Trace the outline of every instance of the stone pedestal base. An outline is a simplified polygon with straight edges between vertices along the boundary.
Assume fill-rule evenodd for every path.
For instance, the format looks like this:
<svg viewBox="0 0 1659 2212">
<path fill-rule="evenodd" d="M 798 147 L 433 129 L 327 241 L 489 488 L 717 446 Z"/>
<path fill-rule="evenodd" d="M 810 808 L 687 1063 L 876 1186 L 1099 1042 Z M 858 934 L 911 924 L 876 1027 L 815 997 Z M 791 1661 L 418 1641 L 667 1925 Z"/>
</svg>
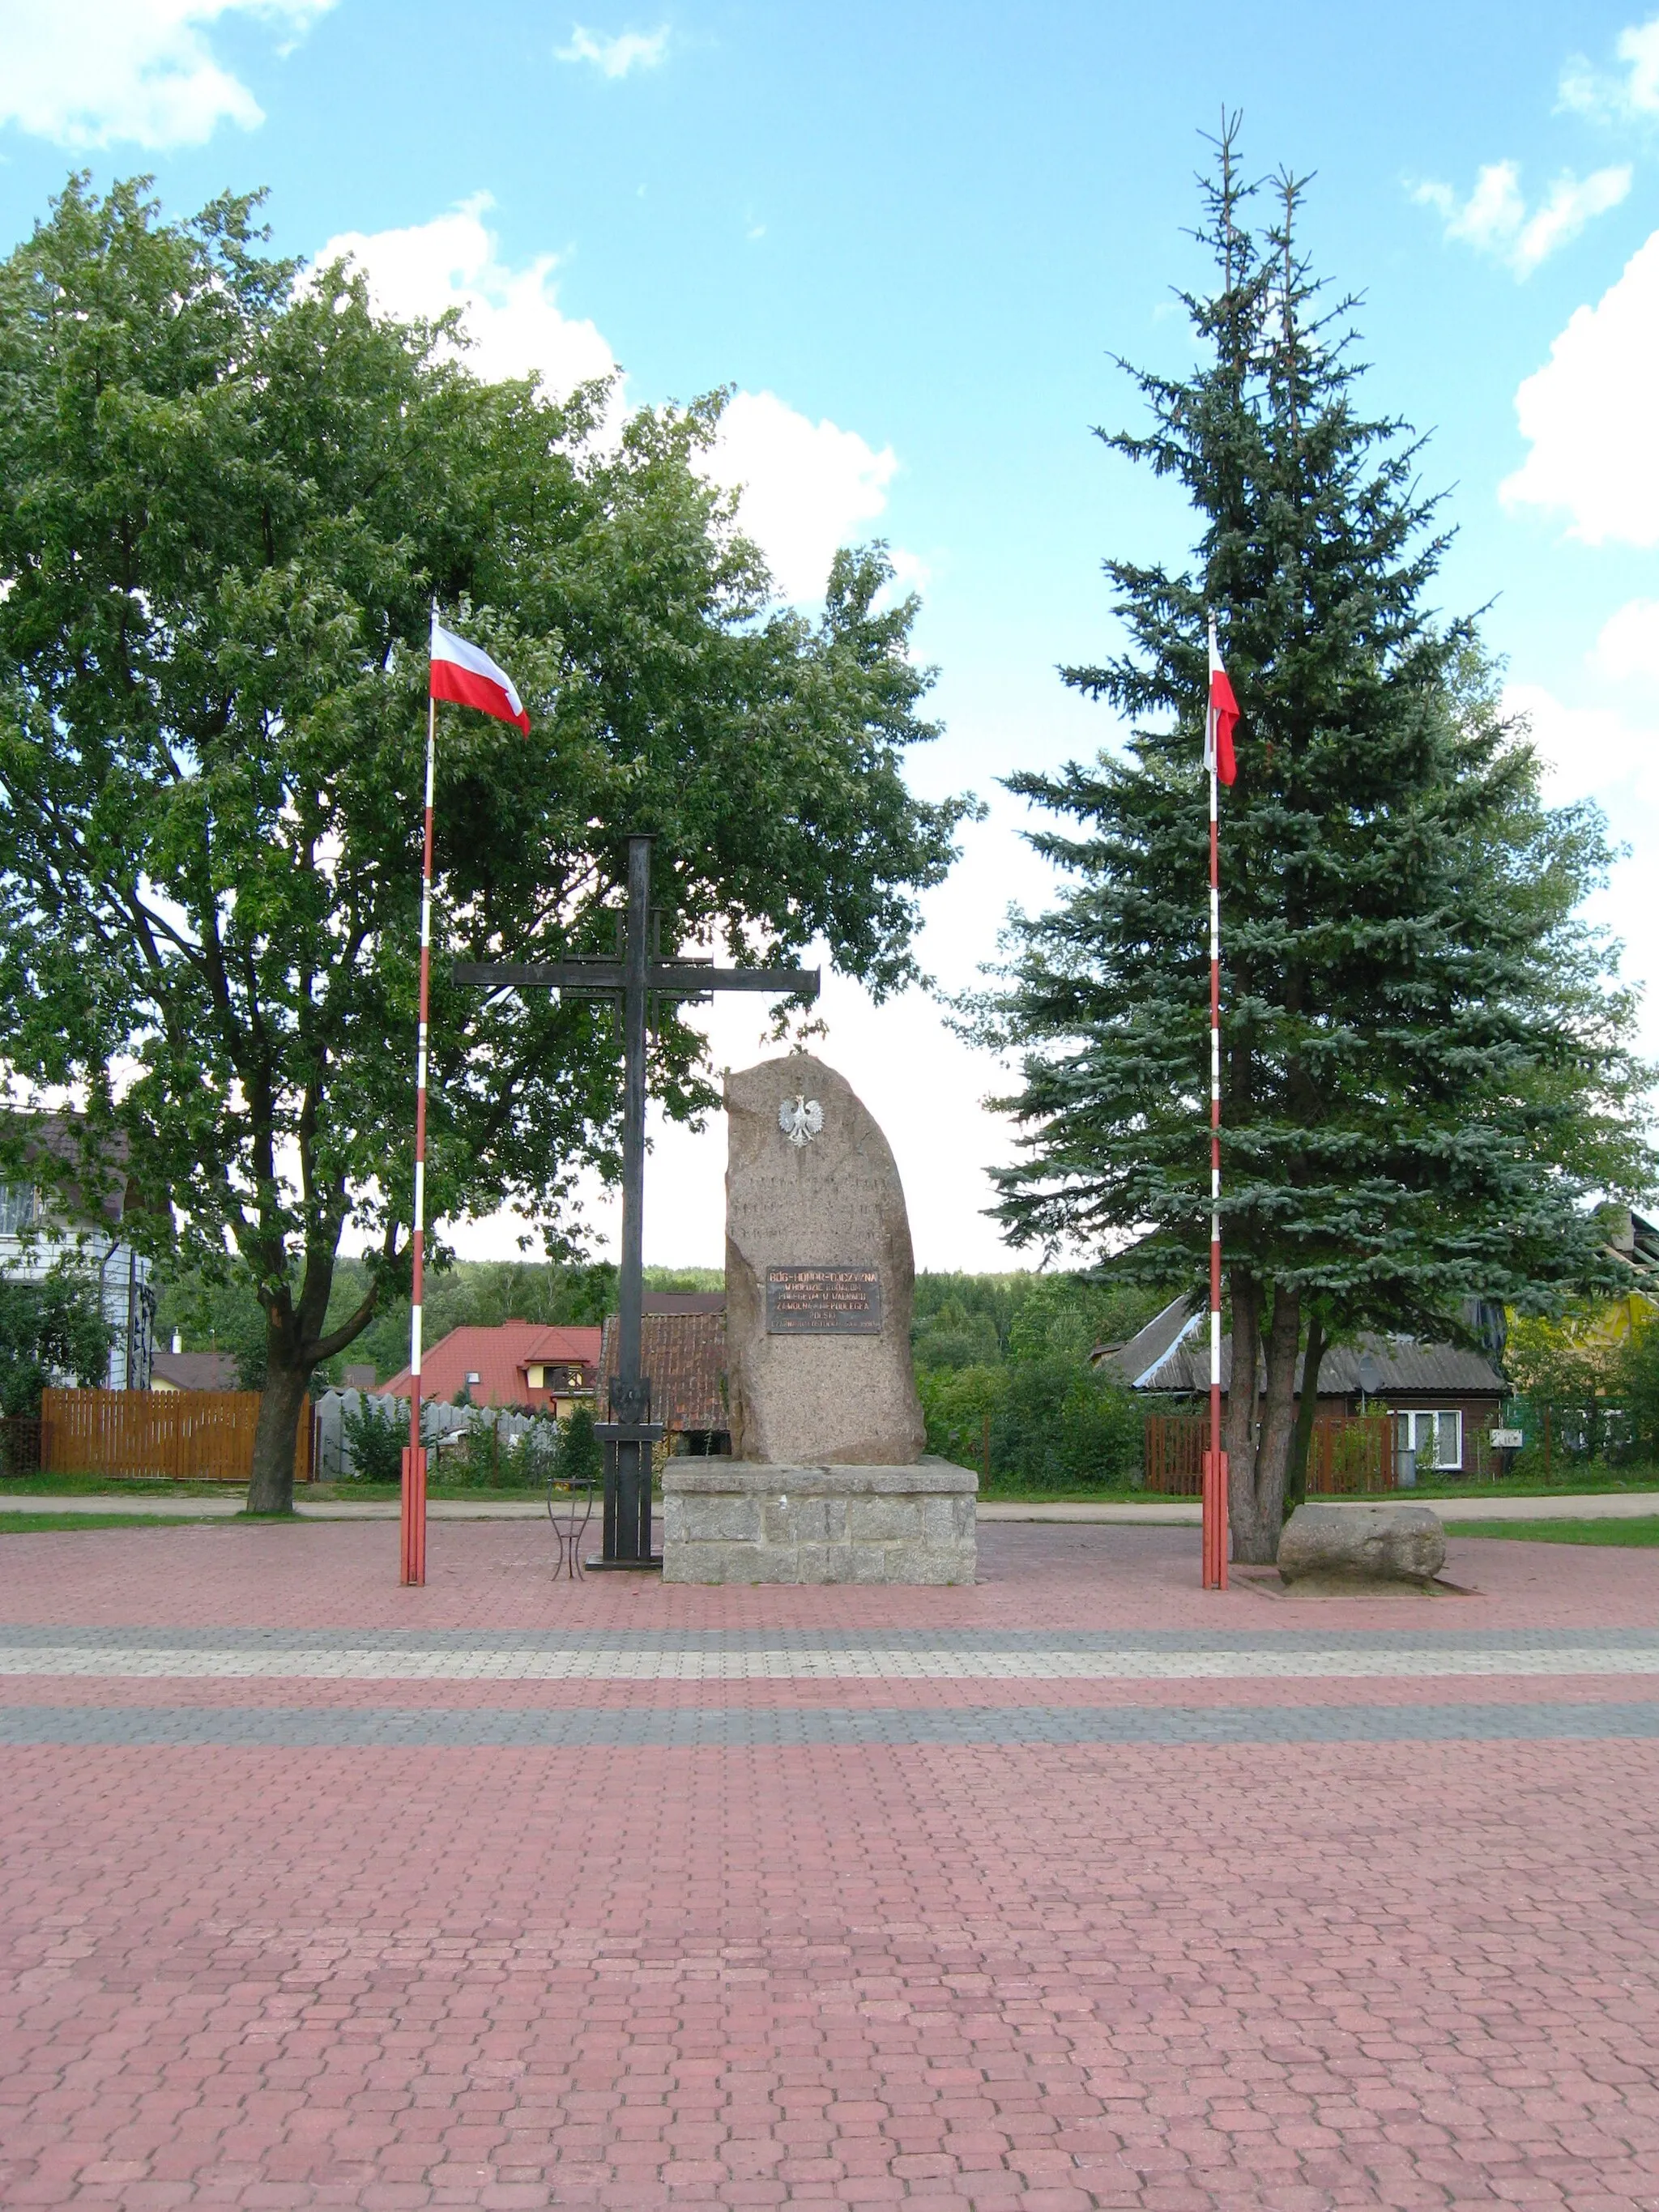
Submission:
<svg viewBox="0 0 1659 2212">
<path fill-rule="evenodd" d="M 975 1505 L 979 1478 L 971 1471 L 938 1460 L 897 1467 L 769 1465 L 710 1458 L 672 1459 L 663 1469 L 664 1580 L 668 1583 L 817 1584 L 841 1583 L 945 1585 L 973 1583 L 976 1569 Z"/>
</svg>

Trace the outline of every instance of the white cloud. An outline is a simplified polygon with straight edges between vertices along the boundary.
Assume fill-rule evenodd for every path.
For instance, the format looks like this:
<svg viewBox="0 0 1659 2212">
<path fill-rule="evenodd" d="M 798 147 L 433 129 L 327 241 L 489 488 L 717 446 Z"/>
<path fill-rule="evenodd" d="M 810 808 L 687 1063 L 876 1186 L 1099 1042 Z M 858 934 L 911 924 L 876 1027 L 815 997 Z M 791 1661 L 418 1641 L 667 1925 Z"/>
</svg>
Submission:
<svg viewBox="0 0 1659 2212">
<path fill-rule="evenodd" d="M 252 129 L 264 118 L 252 92 L 215 59 L 208 33 L 213 23 L 235 12 L 263 20 L 291 42 L 331 7 L 334 0 L 0 0 L 0 49 L 6 58 L 0 76 L 0 120 L 73 149 L 92 149 L 125 141 L 154 149 L 204 143 L 222 119 Z"/>
<path fill-rule="evenodd" d="M 1574 57 L 1565 67 L 1559 84 L 1559 105 L 1564 108 L 1607 120 L 1659 115 L 1659 17 L 1643 25 L 1627 27 L 1619 35 L 1614 50 L 1622 70 L 1615 74 L 1599 71 L 1582 55 Z"/>
<path fill-rule="evenodd" d="M 1482 166 L 1469 198 L 1461 203 L 1450 185 L 1433 181 L 1416 185 L 1413 196 L 1419 204 L 1432 206 L 1442 217 L 1445 238 L 1467 243 L 1503 262 L 1520 279 L 1529 276 L 1548 256 L 1578 235 L 1589 220 L 1619 204 L 1629 192 L 1632 173 L 1628 165 L 1601 169 L 1581 180 L 1565 172 L 1553 182 L 1543 201 L 1529 213 L 1521 188 L 1519 165 L 1508 161 Z"/>
<path fill-rule="evenodd" d="M 926 589 L 933 580 L 933 571 L 929 564 L 919 556 L 901 546 L 889 549 L 895 588 L 902 592 L 919 592 Z"/>
<path fill-rule="evenodd" d="M 708 469 L 713 480 L 729 488 L 741 487 L 739 524 L 761 545 L 785 597 L 806 601 L 822 596 L 831 558 L 838 547 L 864 535 L 885 507 L 887 489 L 899 465 L 890 446 L 877 453 L 860 435 L 826 419 L 815 423 L 770 392 L 738 392 L 727 408 Z"/>
<path fill-rule="evenodd" d="M 1516 401 L 1519 428 L 1532 447 L 1523 465 L 1499 489 L 1504 502 L 1565 510 L 1573 535 L 1591 545 L 1613 540 L 1644 548 L 1659 543 L 1659 412 L 1653 404 L 1654 363 L 1659 347 L 1659 233 L 1653 234 L 1596 305 L 1577 309 L 1552 347 L 1550 360 L 1520 386 Z"/>
<path fill-rule="evenodd" d="M 1659 732 L 1615 706 L 1569 706 L 1541 685 L 1520 682 L 1504 688 L 1505 710 L 1527 717 L 1543 769 L 1546 797 L 1558 804 L 1621 791 L 1650 806 L 1659 800 Z"/>
<path fill-rule="evenodd" d="M 558 257 L 544 254 L 517 271 L 499 261 L 496 239 L 480 218 L 490 204 L 486 194 L 426 224 L 371 234 L 346 233 L 331 239 L 315 258 L 319 267 L 344 258 L 362 268 L 372 295 L 381 312 L 404 318 L 434 319 L 453 306 L 463 308 L 465 331 L 473 342 L 465 356 L 477 373 L 488 379 L 519 378 L 534 370 L 554 397 L 563 397 L 581 381 L 610 374 L 614 365 L 611 349 L 591 321 L 568 319 L 558 307 L 553 278 Z"/>
<path fill-rule="evenodd" d="M 1659 601 L 1641 599 L 1627 603 L 1606 622 L 1589 657 L 1589 667 L 1604 680 L 1615 684 L 1640 683 L 1650 692 L 1659 674 Z"/>
<path fill-rule="evenodd" d="M 1608 882 L 1586 902 L 1586 918 L 1609 931 L 1622 946 L 1621 976 L 1642 994 L 1637 1048 L 1649 1057 L 1659 1055 L 1659 973 L 1652 927 L 1651 854 L 1659 845 L 1659 730 L 1652 708 L 1650 681 L 1637 690 L 1632 655 L 1644 632 L 1659 642 L 1659 607 L 1648 601 L 1621 609 L 1605 624 L 1597 647 L 1586 658 L 1589 672 L 1631 678 L 1622 705 L 1565 703 L 1541 685 L 1522 682 L 1505 688 L 1504 706 L 1528 717 L 1542 767 L 1545 799 L 1556 805 L 1587 799 L 1600 803 L 1607 817 L 1613 843 L 1629 849 L 1615 859 Z"/>
<path fill-rule="evenodd" d="M 579 24 L 573 26 L 570 45 L 556 50 L 556 58 L 565 63 L 591 63 L 607 78 L 615 80 L 625 77 L 634 68 L 654 68 L 665 58 L 671 33 L 665 25 L 650 34 L 626 33 L 606 38 Z"/>
<path fill-rule="evenodd" d="M 375 303 L 386 313 L 432 319 L 459 305 L 473 343 L 465 355 L 470 366 L 486 378 L 517 377 L 535 370 L 555 398 L 612 368 L 612 349 L 591 321 L 570 319 L 559 308 L 553 279 L 558 258 L 546 254 L 516 270 L 501 262 L 498 240 L 482 219 L 490 203 L 484 195 L 428 223 L 374 234 L 344 233 L 330 240 L 316 258 L 316 266 L 347 258 L 365 270 Z M 808 602 L 822 596 L 831 558 L 837 547 L 863 536 L 883 511 L 898 462 L 890 447 L 877 452 L 857 434 L 827 420 L 814 422 L 772 393 L 738 392 L 730 402 L 705 467 L 711 482 L 739 492 L 739 525 L 758 544 L 785 598 Z M 912 556 L 895 555 L 902 582 L 922 581 L 926 573 Z"/>
</svg>

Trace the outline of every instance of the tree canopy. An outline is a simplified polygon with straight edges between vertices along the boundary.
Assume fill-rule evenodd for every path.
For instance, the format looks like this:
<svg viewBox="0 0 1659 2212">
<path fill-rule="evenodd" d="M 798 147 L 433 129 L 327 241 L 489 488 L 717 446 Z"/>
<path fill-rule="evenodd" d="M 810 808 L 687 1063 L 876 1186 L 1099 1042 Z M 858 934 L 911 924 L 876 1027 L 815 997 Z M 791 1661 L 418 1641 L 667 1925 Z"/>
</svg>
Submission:
<svg viewBox="0 0 1659 2212">
<path fill-rule="evenodd" d="M 1310 1341 L 1308 1413 L 1328 1335 L 1370 1325 L 1455 1336 L 1468 1297 L 1534 1308 L 1598 1272 L 1600 1237 L 1588 1196 L 1645 1188 L 1655 1168 L 1639 1127 L 1646 1076 L 1631 1052 L 1632 1001 L 1580 908 L 1609 860 L 1603 824 L 1592 808 L 1547 809 L 1524 730 L 1506 720 L 1473 622 L 1437 618 L 1429 598 L 1445 540 L 1405 426 L 1362 410 L 1347 301 L 1326 303 L 1296 240 L 1301 185 L 1281 176 L 1273 221 L 1254 230 L 1228 128 L 1200 233 L 1215 258 L 1214 291 L 1183 296 L 1203 356 L 1187 376 L 1132 372 L 1152 427 L 1101 434 L 1114 451 L 1182 486 L 1197 525 L 1190 566 L 1104 562 L 1128 643 L 1115 659 L 1065 671 L 1066 683 L 1119 710 L 1130 726 L 1123 750 L 1008 785 L 1062 820 L 1032 840 L 1069 879 L 1050 911 L 1018 922 L 1006 984 L 975 1010 L 980 1034 L 1021 1054 L 1022 1086 L 1006 1103 L 1021 1125 L 1023 1158 L 1000 1175 L 1000 1213 L 1016 1243 L 1137 1243 L 1115 1264 L 1203 1284 L 1208 1243 L 1206 799 L 1201 758 L 1211 609 L 1241 708 L 1237 784 L 1222 794 L 1224 1225 L 1236 1376 L 1261 1363 L 1266 1395 L 1234 1388 L 1228 1413 L 1231 1515 L 1240 1557 L 1274 1557 L 1291 1437 L 1298 1350 Z"/>
<path fill-rule="evenodd" d="M 520 1205 L 565 1249 L 578 1171 L 614 1172 L 620 1080 L 608 1009 L 541 992 L 483 1000 L 450 984 L 450 962 L 609 949 L 626 834 L 652 831 L 663 941 L 717 932 L 741 961 L 786 963 L 815 938 L 878 995 L 912 979 L 917 894 L 946 872 L 964 801 L 923 805 L 905 787 L 903 753 L 935 733 L 921 712 L 929 678 L 908 651 L 915 602 L 886 603 L 881 549 L 837 555 L 817 621 L 773 604 L 764 563 L 696 464 L 717 426 L 720 398 L 634 413 L 617 433 L 603 386 L 555 402 L 533 382 L 484 383 L 456 358 L 453 323 L 406 325 L 374 313 L 361 276 L 343 267 L 306 272 L 264 251 L 252 198 L 224 197 L 191 221 L 166 221 L 138 181 L 98 198 L 76 179 L 0 271 L 0 1063 L 36 1096 L 67 1091 L 87 1106 L 86 1182 L 110 1133 L 125 1133 L 136 1174 L 173 1204 L 183 1261 L 244 1270 L 266 1310 L 269 1349 L 255 1494 L 283 1503 L 291 1431 L 311 1369 L 353 1340 L 406 1264 L 427 633 L 431 603 L 510 669 L 532 715 L 530 738 L 459 709 L 441 709 L 428 1196 L 434 1219 Z M 712 1103 L 695 1033 L 670 1017 L 653 1039 L 653 1087 L 677 1116 Z M 371 1279 L 355 1312 L 326 1325 L 334 1260 L 346 1231 L 371 1242 Z"/>
</svg>

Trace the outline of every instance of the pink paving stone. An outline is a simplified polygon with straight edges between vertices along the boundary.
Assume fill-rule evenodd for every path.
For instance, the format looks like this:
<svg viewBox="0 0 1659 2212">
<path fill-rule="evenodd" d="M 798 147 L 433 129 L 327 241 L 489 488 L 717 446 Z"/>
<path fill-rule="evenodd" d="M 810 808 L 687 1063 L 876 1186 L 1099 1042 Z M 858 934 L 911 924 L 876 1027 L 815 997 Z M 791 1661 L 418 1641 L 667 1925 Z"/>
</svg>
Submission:
<svg viewBox="0 0 1659 2212">
<path fill-rule="evenodd" d="M 1659 2207 L 1658 1743 L 1522 1742 L 1171 1748 L 1002 1747 L 676 1752 L 40 1749 L 1 1753 L 0 2204 L 616 2205 L 932 2203 L 976 2207 L 1304 2208 L 1358 2205 Z M 1295 1607 L 1195 1589 L 1195 1532 L 997 1528 L 985 1534 L 985 1582 L 967 1591 L 674 1589 L 618 1581 L 558 1585 L 526 1525 L 434 1524 L 428 1589 L 396 1589 L 394 1529 L 364 1526 L 7 1538 L 6 1615 L 34 1624 L 609 1629 L 622 1627 L 1400 1629 L 1399 1607 Z M 1370 1705 L 1641 1698 L 1640 1678 L 1262 1682 L 602 1684 L 8 1680 L 6 1704 L 432 1706 Z M 1485 1594 L 1433 1609 L 1436 1627 L 1649 1626 L 1659 1618 L 1659 1562 L 1651 1554 L 1454 1542 L 1453 1573 Z"/>
</svg>

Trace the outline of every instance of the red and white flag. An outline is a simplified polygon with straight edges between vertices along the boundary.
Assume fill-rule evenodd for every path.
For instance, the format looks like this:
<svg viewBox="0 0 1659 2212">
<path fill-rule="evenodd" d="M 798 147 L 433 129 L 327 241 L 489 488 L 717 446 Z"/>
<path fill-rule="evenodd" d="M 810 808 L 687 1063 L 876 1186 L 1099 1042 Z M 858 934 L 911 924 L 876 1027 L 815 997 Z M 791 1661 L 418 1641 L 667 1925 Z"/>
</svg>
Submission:
<svg viewBox="0 0 1659 2212">
<path fill-rule="evenodd" d="M 430 695 L 433 699 L 462 704 L 514 724 L 528 735 L 530 719 L 509 677 L 485 652 L 440 626 L 434 611 L 432 623 L 430 656 Z"/>
<path fill-rule="evenodd" d="M 1232 786 L 1236 777 L 1236 762 L 1233 744 L 1233 730 L 1239 718 L 1239 710 L 1231 684 L 1221 660 L 1214 617 L 1210 617 L 1208 629 L 1209 678 L 1204 757 L 1205 765 L 1223 785 Z"/>
</svg>

